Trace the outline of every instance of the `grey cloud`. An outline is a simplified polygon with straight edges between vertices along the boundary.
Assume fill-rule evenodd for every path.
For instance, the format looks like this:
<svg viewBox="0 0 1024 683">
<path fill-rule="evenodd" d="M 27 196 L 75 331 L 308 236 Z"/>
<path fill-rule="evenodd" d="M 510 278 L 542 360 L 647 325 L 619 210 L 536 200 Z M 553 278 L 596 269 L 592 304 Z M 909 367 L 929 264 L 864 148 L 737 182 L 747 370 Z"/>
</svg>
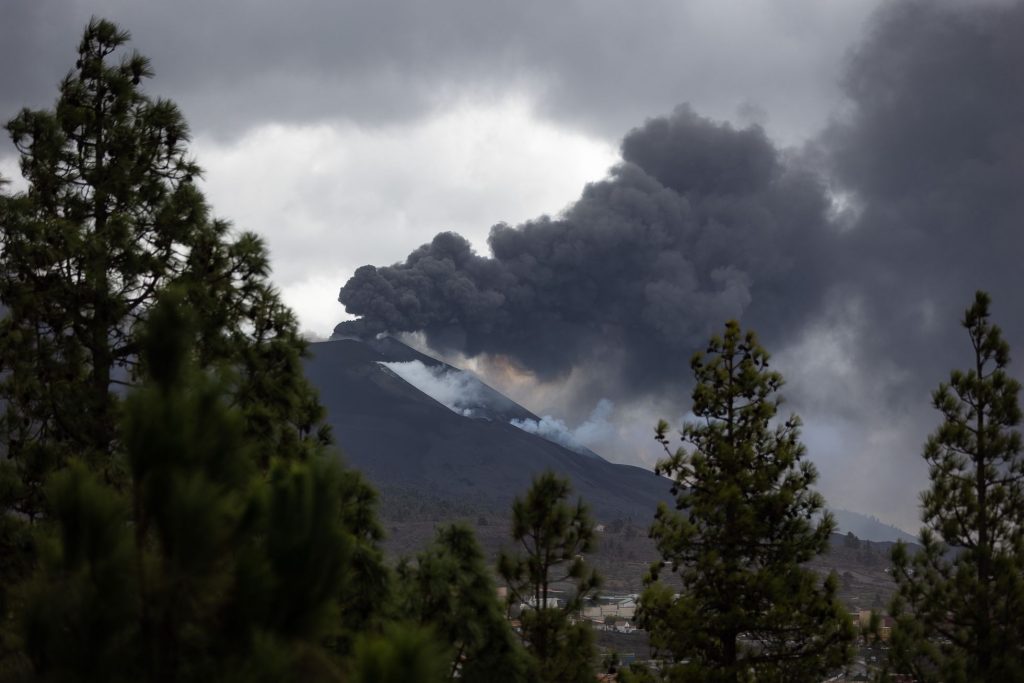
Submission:
<svg viewBox="0 0 1024 683">
<path fill-rule="evenodd" d="M 61 78 L 73 64 L 75 51 L 85 21 L 76 21 L 67 13 L 61 11 L 64 4 L 58 0 L 40 0 L 36 2 L 8 2 L 3 6 L 3 19 L 0 24 L 0 119 L 5 122 L 16 114 L 22 107 L 38 108 L 50 105 L 56 98 L 56 88 Z"/>
<path fill-rule="evenodd" d="M 9 118 L 21 105 L 42 106 L 53 100 L 53 88 L 70 65 L 80 30 L 91 14 L 112 18 L 133 33 L 135 45 L 153 59 L 158 78 L 153 90 L 178 101 L 196 129 L 232 135 L 256 123 L 345 119 L 368 125 L 385 125 L 417 118 L 463 95 L 498 97 L 517 90 L 530 94 L 543 114 L 610 138 L 651 112 L 664 111 L 680 101 L 694 101 L 721 118 L 755 106 L 773 112 L 771 123 L 792 136 L 823 117 L 832 96 L 835 66 L 871 3 L 846 3 L 825 8 L 816 0 L 751 4 L 703 0 L 659 0 L 640 5 L 601 0 L 490 2 L 383 0 L 366 1 L 304 0 L 287 3 L 186 0 L 164 3 L 129 0 L 7 0 L 0 35 L 0 117 Z"/>
</svg>

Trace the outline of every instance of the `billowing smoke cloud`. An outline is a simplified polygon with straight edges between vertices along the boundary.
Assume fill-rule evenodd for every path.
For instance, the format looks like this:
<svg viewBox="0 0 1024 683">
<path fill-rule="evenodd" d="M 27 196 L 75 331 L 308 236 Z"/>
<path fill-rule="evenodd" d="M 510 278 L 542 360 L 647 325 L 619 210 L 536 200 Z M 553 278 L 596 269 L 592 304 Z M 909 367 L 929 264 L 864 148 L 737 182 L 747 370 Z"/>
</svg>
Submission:
<svg viewBox="0 0 1024 683">
<path fill-rule="evenodd" d="M 338 297 L 359 320 L 340 324 L 336 334 L 421 331 L 434 349 L 468 355 L 501 354 L 545 380 L 563 376 L 581 363 L 602 362 L 602 372 L 615 374 L 626 392 L 651 392 L 678 381 L 694 349 L 727 318 L 744 317 L 770 337 L 793 334 L 819 305 L 822 277 L 828 272 L 829 206 L 821 181 L 785 158 L 757 127 L 740 130 L 702 118 L 683 106 L 666 118 L 654 119 L 628 135 L 622 145 L 623 160 L 605 180 L 589 185 L 579 200 L 558 218 L 543 217 L 515 228 L 498 224 L 488 238 L 493 257 L 475 254 L 461 236 L 443 232 L 395 266 L 359 268 Z"/>
<path fill-rule="evenodd" d="M 360 320 L 338 326 L 347 332 L 418 331 L 440 352 L 507 358 L 542 381 L 567 379 L 580 388 L 580 400 L 595 393 L 572 370 L 585 368 L 617 402 L 647 400 L 686 384 L 688 358 L 730 316 L 757 330 L 790 381 L 787 394 L 805 415 L 812 451 L 832 453 L 833 462 L 822 465 L 825 493 L 913 528 L 915 492 L 926 483 L 919 448 L 936 419 L 927 394 L 954 367 L 964 366 L 971 351 L 957 322 L 977 288 L 993 293 L 995 316 L 1024 365 L 1024 319 L 1018 305 L 1024 274 L 1024 2 L 890 2 L 875 16 L 863 41 L 851 52 L 843 82 L 847 105 L 815 142 L 799 152 L 779 150 L 758 127 L 739 129 L 702 118 L 684 106 L 631 132 L 622 143 L 622 161 L 560 216 L 491 229 L 491 256 L 474 254 L 458 235 L 441 234 L 396 266 L 362 268 L 341 290 L 340 299 Z"/>
<path fill-rule="evenodd" d="M 557 218 L 542 217 L 515 228 L 500 224 L 490 234 L 491 257 L 475 254 L 461 236 L 443 232 L 395 266 L 360 268 L 338 297 L 359 320 L 341 324 L 338 332 L 424 331 L 429 345 L 443 352 L 504 355 L 544 380 L 563 376 L 573 367 L 600 359 L 628 385 L 645 393 L 677 380 L 690 354 L 727 318 L 740 317 L 775 349 L 794 343 L 812 320 L 818 323 L 844 309 L 858 336 L 855 352 L 916 377 L 922 364 L 945 367 L 960 355 L 954 322 L 976 288 L 991 290 L 998 304 L 1012 301 L 1024 282 L 1024 73 L 1024 3 L 892 3 L 876 16 L 865 40 L 852 54 L 844 81 L 850 110 L 822 135 L 811 157 L 817 172 L 773 146 L 759 127 L 738 129 L 704 119 L 684 106 L 633 131 L 622 141 L 622 161 L 605 180 L 589 185 L 580 200 Z M 836 219 L 837 196 L 849 208 L 841 221 Z M 1003 321 L 1013 335 L 1022 330 L 1014 318 Z"/>
<path fill-rule="evenodd" d="M 926 470 L 920 457 L 921 445 L 940 419 L 929 403 L 929 392 L 955 368 L 969 364 L 971 347 L 958 322 L 977 288 L 993 293 L 993 315 L 1015 350 L 1017 375 L 1024 364 L 1024 322 L 1019 303 L 1024 279 L 1024 71 L 1024 2 L 892 2 L 876 15 L 863 42 L 852 52 L 843 83 L 849 107 L 820 138 L 818 151 L 830 184 L 847 198 L 852 217 L 838 241 L 825 307 L 816 317 L 813 333 L 778 354 L 797 403 L 802 405 L 811 450 L 836 456 L 823 466 L 823 486 L 832 498 L 875 511 L 916 531 L 916 492 L 926 484 Z"/>
<path fill-rule="evenodd" d="M 856 302 L 862 317 L 861 362 L 880 361 L 906 377 L 910 387 L 919 379 L 932 387 L 948 368 L 964 363 L 970 348 L 956 324 L 977 288 L 993 293 L 996 315 L 1017 348 L 1024 350 L 1024 321 L 1017 303 L 1024 281 L 1024 71 L 1024 3 L 954 3 L 917 1 L 890 4 L 875 18 L 865 42 L 853 53 L 843 84 L 852 106 L 848 116 L 825 133 L 822 142 L 835 182 L 854 198 L 861 216 L 847 236 L 835 284 L 840 296 Z"/>
</svg>

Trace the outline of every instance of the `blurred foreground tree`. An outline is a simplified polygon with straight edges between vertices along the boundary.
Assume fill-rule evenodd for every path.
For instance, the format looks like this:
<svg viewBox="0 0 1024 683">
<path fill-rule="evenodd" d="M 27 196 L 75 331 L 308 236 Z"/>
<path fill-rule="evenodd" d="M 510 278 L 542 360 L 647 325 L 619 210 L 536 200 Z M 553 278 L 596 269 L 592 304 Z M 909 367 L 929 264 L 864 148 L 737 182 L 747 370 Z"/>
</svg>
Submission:
<svg viewBox="0 0 1024 683">
<path fill-rule="evenodd" d="M 46 681 L 400 681 L 438 682 L 444 679 L 443 649 L 431 631 L 389 623 L 382 612 L 390 586 L 374 565 L 379 551 L 366 538 L 367 488 L 327 455 L 274 458 L 265 476 L 252 457 L 253 439 L 246 434 L 242 410 L 229 406 L 217 376 L 198 371 L 192 358 L 194 336 L 180 299 L 168 298 L 151 312 L 140 347 L 144 383 L 127 395 L 120 433 L 127 457 L 128 487 L 108 485 L 78 459 L 51 478 L 47 489 L 51 512 L 34 530 L 41 547 L 41 565 L 27 585 L 23 615 L 25 652 L 31 664 L 31 679 Z M 381 652 L 401 654 L 402 662 L 381 662 Z M 368 614 L 352 608 L 362 603 L 377 605 Z"/>
<path fill-rule="evenodd" d="M 274 459 L 269 477 L 263 477 L 251 455 L 252 439 L 246 436 L 242 411 L 227 405 L 216 377 L 197 371 L 191 358 L 194 336 L 179 299 L 171 299 L 151 312 L 139 359 L 146 381 L 126 398 L 121 439 L 127 458 L 128 486 L 113 486 L 78 459 L 50 479 L 47 490 L 51 513 L 36 529 L 41 545 L 41 566 L 26 591 L 25 646 L 37 680 L 125 681 L 277 680 L 300 677 L 306 680 L 339 680 L 339 665 L 319 643 L 339 631 L 338 597 L 357 541 L 343 523 L 341 472 L 328 458 Z"/>
<path fill-rule="evenodd" d="M 431 629 L 407 624 L 392 624 L 381 634 L 365 634 L 356 641 L 350 680 L 356 683 L 440 683 L 447 680 L 449 664 L 446 649 L 440 645 Z"/>
<path fill-rule="evenodd" d="M 417 556 L 415 563 L 403 563 L 398 569 L 400 590 L 404 593 L 401 606 L 404 616 L 434 627 L 437 632 L 453 649 L 447 678 L 472 683 L 524 683 L 531 680 L 526 654 L 518 643 L 499 601 L 495 585 L 472 530 L 466 526 L 454 524 L 439 529 L 433 543 Z"/>
<path fill-rule="evenodd" d="M 501 552 L 497 570 L 508 587 L 510 604 L 524 605 L 520 618 L 524 642 L 538 664 L 537 680 L 553 683 L 591 682 L 595 677 L 597 658 L 590 627 L 583 623 L 573 623 L 569 616 L 581 609 L 583 600 L 596 592 L 600 585 L 600 577 L 584 560 L 583 555 L 592 551 L 595 543 L 594 523 L 581 499 L 575 506 L 567 503 L 570 493 L 569 481 L 548 472 L 537 477 L 523 500 L 517 497 L 513 504 L 512 538 L 525 550 L 525 555 L 511 555 Z M 571 589 L 555 598 L 551 590 L 554 584 L 570 585 Z"/>
<path fill-rule="evenodd" d="M 665 421 L 657 426 L 657 438 L 670 456 L 658 464 L 655 472 L 672 477 L 675 511 L 661 503 L 650 532 L 664 560 L 652 565 L 641 600 L 639 622 L 649 632 L 653 648 L 673 659 L 663 673 L 668 681 L 815 681 L 850 659 L 854 629 L 837 599 L 834 575 L 824 582 L 800 565 L 826 550 L 835 523 L 827 512 L 814 524 L 824 505 L 821 496 L 810 489 L 816 478 L 815 468 L 803 458 L 805 449 L 799 440 L 799 420 L 795 415 L 772 427 L 781 400 L 773 397 L 783 383 L 781 375 L 768 369 L 768 355 L 751 332 L 742 333 L 737 322 L 727 323 L 724 336 L 712 337 L 706 353 L 697 353 L 691 362 L 697 383 L 693 393 L 693 413 L 698 420 L 683 427 L 682 437 L 692 448 L 670 452 Z M 681 585 L 673 586 L 659 578 L 666 568 L 677 575 Z"/>
<path fill-rule="evenodd" d="M 1024 681 L 1024 460 L 1021 455 L 1019 383 L 1008 375 L 1009 347 L 999 328 L 989 321 L 990 296 L 979 291 L 961 323 L 968 333 L 973 353 L 972 365 L 965 371 L 956 371 L 933 393 L 933 404 L 945 421 L 926 442 L 923 455 L 930 468 L 931 488 L 922 494 L 924 528 L 920 531 L 923 549 L 912 557 L 901 542 L 893 551 L 894 573 L 898 588 L 890 610 L 898 622 L 893 634 L 892 665 L 896 671 L 912 673 L 918 681 Z"/>
</svg>

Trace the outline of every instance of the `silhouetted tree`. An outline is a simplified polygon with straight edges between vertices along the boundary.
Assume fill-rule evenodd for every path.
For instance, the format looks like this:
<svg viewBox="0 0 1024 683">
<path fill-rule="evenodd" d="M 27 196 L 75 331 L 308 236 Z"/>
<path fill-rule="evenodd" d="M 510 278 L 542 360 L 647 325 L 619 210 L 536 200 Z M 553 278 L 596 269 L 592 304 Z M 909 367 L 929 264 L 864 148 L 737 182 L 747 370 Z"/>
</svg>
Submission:
<svg viewBox="0 0 1024 683">
<path fill-rule="evenodd" d="M 912 557 L 901 542 L 893 551 L 894 575 L 898 588 L 891 609 L 898 622 L 893 634 L 892 664 L 896 670 L 911 673 L 920 681 L 1024 681 L 1024 461 L 1021 457 L 1019 383 L 1005 372 L 1011 355 L 999 327 L 989 321 L 990 296 L 980 291 L 962 320 L 974 355 L 967 371 L 955 371 L 933 394 L 933 406 L 943 415 L 943 424 L 928 438 L 922 455 L 929 464 L 931 487 L 922 494 L 922 550 Z"/>
<path fill-rule="evenodd" d="M 235 371 L 225 378 L 235 403 L 242 408 L 245 430 L 258 438 L 252 455 L 265 467 L 273 455 L 302 452 L 328 440 L 318 426 L 323 412 L 302 373 L 300 362 L 305 346 L 298 333 L 296 320 L 267 279 L 270 264 L 262 240 L 248 232 L 233 237 L 227 223 L 213 219 L 201 193 L 192 181 L 201 171 L 187 153 L 188 127 L 174 103 L 145 96 L 140 83 L 153 74 L 148 60 L 135 52 L 122 54 L 129 34 L 107 21 L 93 19 L 84 32 L 74 70 L 64 78 L 54 110 L 21 111 L 6 127 L 21 157 L 21 169 L 29 189 L 0 199 L 0 302 L 8 311 L 0 326 L 0 398 L 6 407 L 0 438 L 23 485 L 13 510 L 31 520 L 42 514 L 45 477 L 74 455 L 115 485 L 126 477 L 109 456 L 117 448 L 118 387 L 136 382 L 140 348 L 137 331 L 160 292 L 172 285 L 178 288 L 197 317 L 196 354 L 201 367 L 224 363 Z"/>
<path fill-rule="evenodd" d="M 126 455 L 127 487 L 110 485 L 77 458 L 48 482 L 49 516 L 39 527 L 41 566 L 27 588 L 24 643 L 38 680 L 94 680 L 197 681 L 230 679 L 265 680 L 300 677 L 306 680 L 337 680 L 340 668 L 320 642 L 339 631 L 338 596 L 356 541 L 343 524 L 339 467 L 326 457 L 276 458 L 265 478 L 252 457 L 252 437 L 246 435 L 242 410 L 228 407 L 217 377 L 196 370 L 192 358 L 194 336 L 180 299 L 169 299 L 152 311 L 139 356 L 146 381 L 124 401 L 121 440 Z"/>
<path fill-rule="evenodd" d="M 294 317 L 268 280 L 269 260 L 261 239 L 214 219 L 193 181 L 200 169 L 187 154 L 188 127 L 172 102 L 148 98 L 139 86 L 152 73 L 145 57 L 123 53 L 128 34 L 105 20 L 92 20 L 84 32 L 75 69 L 62 81 L 53 111 L 23 111 L 6 125 L 20 155 L 27 191 L 0 195 L 0 400 L 4 408 L 0 439 L 0 679 L 61 680 L 333 680 L 353 668 L 355 640 L 379 638 L 389 617 L 392 587 L 379 544 L 383 534 L 376 520 L 376 494 L 357 473 L 343 470 L 324 446 L 331 440 L 317 399 L 300 366 L 305 347 Z"/>
<path fill-rule="evenodd" d="M 400 565 L 398 573 L 402 594 L 402 614 L 430 626 L 454 649 L 448 678 L 474 683 L 531 681 L 526 654 L 516 639 L 499 600 L 494 582 L 472 530 L 464 525 L 454 524 L 439 529 L 433 543 L 416 557 L 415 564 L 407 562 Z"/>
<path fill-rule="evenodd" d="M 805 450 L 799 439 L 799 420 L 795 415 L 773 426 L 780 400 L 774 396 L 783 383 L 781 375 L 768 369 L 768 356 L 752 332 L 742 333 L 737 322 L 728 322 L 723 336 L 712 337 L 706 352 L 696 354 L 691 363 L 696 379 L 692 411 L 698 421 L 684 425 L 681 437 L 691 447 L 669 451 L 666 422 L 657 425 L 657 438 L 668 454 L 655 471 L 673 478 L 674 510 L 661 503 L 650 532 L 664 560 L 652 565 L 641 600 L 639 622 L 649 631 L 653 648 L 673 659 L 664 672 L 667 680 L 708 681 L 820 680 L 822 674 L 848 661 L 854 630 L 836 596 L 835 576 L 824 581 L 800 565 L 826 550 L 834 523 L 827 511 L 817 523 L 813 521 L 824 505 L 821 496 L 810 489 L 817 476 L 814 467 L 803 459 Z M 665 569 L 677 575 L 680 583 L 674 587 L 660 578 Z"/>
<path fill-rule="evenodd" d="M 580 610 L 584 599 L 596 592 L 600 585 L 600 577 L 585 561 L 583 555 L 593 550 L 595 540 L 594 523 L 581 499 L 575 506 L 567 503 L 570 493 L 569 481 L 547 471 L 535 479 L 525 498 L 516 498 L 513 504 L 512 537 L 522 548 L 525 554 L 513 555 L 502 552 L 498 563 L 499 574 L 508 586 L 510 603 L 526 604 L 520 617 L 525 645 L 537 661 L 538 681 L 567 683 L 594 680 L 597 663 L 591 628 L 581 622 L 573 623 L 572 615 Z M 567 586 L 559 605 L 555 606 L 551 587 L 556 584 Z"/>
</svg>

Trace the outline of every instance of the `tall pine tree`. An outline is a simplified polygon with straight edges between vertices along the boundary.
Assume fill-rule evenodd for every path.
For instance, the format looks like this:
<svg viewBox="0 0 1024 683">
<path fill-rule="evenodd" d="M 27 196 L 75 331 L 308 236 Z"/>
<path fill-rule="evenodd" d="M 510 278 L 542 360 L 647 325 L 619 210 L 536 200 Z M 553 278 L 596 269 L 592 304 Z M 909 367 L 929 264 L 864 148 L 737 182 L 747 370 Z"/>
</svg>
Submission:
<svg viewBox="0 0 1024 683">
<path fill-rule="evenodd" d="M 84 31 L 74 69 L 63 79 L 55 108 L 45 111 L 22 110 L 6 127 L 20 155 L 26 191 L 0 195 L 0 403 L 4 408 L 0 432 L 0 678 L 25 672 L 30 651 L 38 671 L 62 671 L 45 637 L 58 623 L 35 619 L 31 643 L 21 638 L 24 616 L 46 602 L 41 578 L 93 572 L 87 565 L 103 552 L 116 559 L 123 547 L 143 548 L 158 574 L 165 567 L 181 581 L 202 580 L 202 545 L 196 545 L 196 566 L 176 567 L 160 562 L 186 560 L 172 533 L 213 541 L 231 520 L 216 511 L 178 529 L 161 527 L 156 516 L 171 491 L 182 490 L 181 505 L 213 486 L 223 504 L 236 511 L 246 497 L 233 488 L 265 481 L 271 490 L 264 541 L 274 545 L 280 564 L 267 570 L 265 561 L 251 563 L 255 573 L 235 572 L 218 560 L 216 576 L 231 576 L 238 591 L 251 579 L 255 606 L 269 598 L 278 602 L 258 614 L 218 612 L 220 618 L 285 620 L 265 632 L 309 635 L 322 616 L 334 621 L 320 634 L 336 659 L 350 655 L 357 632 L 379 633 L 390 586 L 379 545 L 382 533 L 375 519 L 375 495 L 358 474 L 329 467 L 322 447 L 330 441 L 318 400 L 303 375 L 301 360 L 306 348 L 294 317 L 269 281 L 269 259 L 261 239 L 250 233 L 235 234 L 226 222 L 214 219 L 194 181 L 201 170 L 188 154 L 188 126 L 173 103 L 146 95 L 141 86 L 152 74 L 148 59 L 126 49 L 128 34 L 106 20 L 92 20 Z M 191 312 L 190 363 L 217 377 L 217 391 L 232 408 L 227 432 L 243 444 L 230 457 L 247 459 L 253 477 L 195 471 L 198 446 L 171 448 L 186 435 L 152 431 L 153 444 L 143 448 L 125 442 L 135 433 L 122 416 L 131 410 L 124 398 L 146 377 L 142 334 L 160 298 L 173 289 L 179 306 Z M 94 526 L 95 541 L 108 544 L 87 557 L 68 552 L 70 538 L 54 543 L 63 510 L 71 509 L 99 525 L 126 514 L 144 540 Z M 346 569 L 332 588 L 330 611 L 319 612 L 326 574 L 310 576 L 335 549 L 317 546 L 335 538 L 333 527 L 343 530 Z M 146 622 L 186 623 L 162 616 L 158 581 L 148 581 L 135 605 L 154 605 Z M 136 455 L 148 449 L 154 455 L 163 447 L 168 460 L 143 478 Z M 309 499 L 319 485 L 333 489 L 319 510 Z M 291 576 L 295 585 L 261 583 L 274 576 Z M 188 617 L 186 631 L 213 623 Z M 70 599 L 51 603 L 55 609 L 80 604 Z M 318 510 L 323 520 L 294 519 Z M 309 623 L 289 614 L 320 614 Z M 168 611 L 186 609 L 167 597 Z M 219 606 L 226 598 L 213 590 Z"/>
<path fill-rule="evenodd" d="M 733 320 L 722 335 L 712 338 L 705 353 L 696 354 L 691 363 L 696 379 L 692 411 L 697 420 L 684 426 L 682 440 L 691 447 L 670 452 L 666 422 L 659 423 L 656 437 L 670 456 L 658 464 L 656 471 L 673 479 L 674 510 L 661 503 L 650 532 L 664 561 L 652 565 L 641 600 L 639 622 L 649 631 L 653 648 L 672 659 L 664 673 L 669 681 L 814 681 L 849 659 L 853 629 L 835 595 L 835 578 L 824 580 L 800 565 L 826 550 L 834 524 L 827 513 L 814 522 L 823 505 L 822 497 L 810 489 L 816 478 L 815 467 L 804 459 L 805 450 L 799 439 L 799 420 L 795 415 L 773 426 L 780 401 L 775 395 L 783 383 L 782 376 L 768 368 L 769 357 L 752 332 L 743 333 Z M 676 575 L 678 583 L 661 579 L 666 570 Z"/>
<path fill-rule="evenodd" d="M 929 465 L 931 487 L 922 494 L 922 550 L 912 556 L 901 543 L 893 551 L 894 573 L 898 588 L 891 610 L 898 622 L 893 635 L 892 665 L 897 671 L 912 673 L 919 681 L 1024 681 L 1024 459 L 1021 455 L 1019 384 L 1005 372 L 1010 360 L 1009 347 L 998 327 L 989 321 L 990 297 L 979 291 L 961 323 L 967 332 L 973 354 L 968 370 L 956 370 L 933 394 L 933 406 L 943 415 L 943 424 L 928 438 L 922 455 Z"/>
<path fill-rule="evenodd" d="M 513 555 L 501 552 L 497 570 L 508 586 L 510 603 L 525 605 L 520 617 L 525 645 L 536 660 L 538 680 L 548 683 L 573 683 L 593 680 L 597 663 L 591 630 L 583 622 L 573 623 L 571 616 L 581 609 L 582 601 L 596 592 L 601 582 L 600 575 L 585 562 L 584 554 L 592 551 L 595 543 L 594 523 L 585 504 L 580 500 L 574 505 L 569 504 L 570 482 L 549 471 L 536 478 L 524 498 L 516 498 L 513 505 L 512 538 L 524 549 L 524 554 Z M 557 584 L 563 589 L 557 596 L 552 592 Z"/>
<path fill-rule="evenodd" d="M 139 344 L 137 331 L 160 292 L 173 285 L 184 292 L 186 303 L 198 316 L 196 348 L 201 366 L 221 364 L 233 367 L 231 394 L 243 411 L 246 431 L 260 438 L 254 456 L 266 467 L 273 453 L 297 453 L 328 440 L 319 423 L 323 412 L 302 374 L 300 360 L 305 348 L 294 317 L 268 281 L 269 261 L 262 241 L 252 233 L 233 235 L 226 222 L 214 220 L 194 180 L 201 171 L 188 154 L 189 128 L 173 103 L 145 95 L 141 83 L 153 74 L 147 59 L 124 48 L 130 36 L 108 21 L 92 20 L 84 32 L 74 70 L 64 78 L 54 110 L 21 112 L 7 124 L 28 190 L 2 199 L 0 234 L 0 302 L 8 311 L 0 326 L 0 399 L 6 407 L 0 439 L 22 485 L 10 509 L 32 521 L 42 512 L 46 477 L 75 455 L 115 485 L 127 476 L 109 456 L 116 449 L 120 388 L 138 380 Z"/>
</svg>

